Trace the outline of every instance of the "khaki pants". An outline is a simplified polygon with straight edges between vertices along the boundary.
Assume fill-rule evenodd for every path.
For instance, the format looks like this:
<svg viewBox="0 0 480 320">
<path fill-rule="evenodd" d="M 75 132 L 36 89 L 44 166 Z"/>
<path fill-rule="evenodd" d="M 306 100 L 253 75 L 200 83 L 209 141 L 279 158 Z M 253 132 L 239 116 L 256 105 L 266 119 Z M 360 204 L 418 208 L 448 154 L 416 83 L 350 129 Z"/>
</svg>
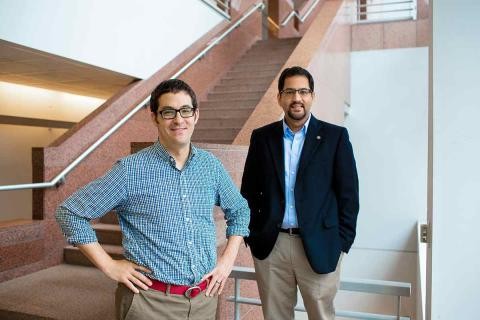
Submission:
<svg viewBox="0 0 480 320">
<path fill-rule="evenodd" d="M 270 255 L 264 261 L 254 258 L 254 262 L 263 313 L 266 320 L 287 320 L 294 319 L 294 308 L 297 302 L 297 285 L 300 290 L 308 316 L 309 320 L 332 320 L 336 317 L 333 301 L 339 287 L 340 279 L 340 266 L 343 253 L 340 258 L 335 271 L 327 274 L 318 274 L 313 271 L 307 259 L 300 236 L 280 233 L 276 243 Z"/>
<path fill-rule="evenodd" d="M 218 300 L 217 296 L 213 297 L 205 297 L 205 290 L 190 300 L 182 295 L 170 294 L 150 289 L 148 291 L 140 290 L 140 294 L 135 294 L 123 284 L 119 283 L 117 288 L 115 297 L 116 311 L 116 317 L 120 320 L 150 320 L 148 319 L 163 320 L 214 320 L 216 315 L 217 302 Z"/>
</svg>

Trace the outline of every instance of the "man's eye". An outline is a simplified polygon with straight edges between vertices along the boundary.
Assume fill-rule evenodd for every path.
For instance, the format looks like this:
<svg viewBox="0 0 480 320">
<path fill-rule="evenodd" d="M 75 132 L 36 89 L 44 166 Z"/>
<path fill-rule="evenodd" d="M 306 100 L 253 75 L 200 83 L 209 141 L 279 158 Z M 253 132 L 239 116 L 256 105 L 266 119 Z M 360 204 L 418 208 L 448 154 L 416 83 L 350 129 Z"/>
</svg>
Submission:
<svg viewBox="0 0 480 320">
<path fill-rule="evenodd" d="M 175 112 L 174 110 L 173 110 L 164 110 L 161 112 L 163 116 L 171 116 L 176 113 Z"/>
</svg>

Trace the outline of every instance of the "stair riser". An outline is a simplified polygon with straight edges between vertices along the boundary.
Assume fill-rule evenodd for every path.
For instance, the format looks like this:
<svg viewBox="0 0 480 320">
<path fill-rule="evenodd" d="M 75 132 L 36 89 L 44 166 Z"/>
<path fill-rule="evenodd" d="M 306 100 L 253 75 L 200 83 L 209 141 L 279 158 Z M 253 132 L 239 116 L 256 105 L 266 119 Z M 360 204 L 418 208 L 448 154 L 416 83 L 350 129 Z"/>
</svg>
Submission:
<svg viewBox="0 0 480 320">
<path fill-rule="evenodd" d="M 210 119 L 200 118 L 200 119 L 195 128 L 201 129 L 203 128 L 207 129 L 208 128 L 226 128 L 237 127 L 241 128 L 244 124 L 247 119 L 247 118 L 243 117 L 241 118 L 236 118 L 220 119 L 216 118 Z"/>
<path fill-rule="evenodd" d="M 240 109 L 251 109 L 255 107 L 258 102 L 258 99 L 254 99 L 252 100 L 231 100 L 211 101 L 205 102 L 200 104 L 199 111 L 200 109 L 200 114 L 205 111 L 215 109 L 231 109 L 235 110 Z"/>
<path fill-rule="evenodd" d="M 228 92 L 219 93 L 213 92 L 208 94 L 208 100 L 211 101 L 225 101 L 225 105 L 226 103 L 227 105 L 229 100 L 256 100 L 258 101 L 264 94 L 264 92 L 234 92 L 226 93 Z"/>
<path fill-rule="evenodd" d="M 122 244 L 122 235 L 121 231 L 115 230 L 116 231 L 110 230 L 96 230 L 96 233 L 99 243 L 104 244 L 118 245 L 121 246 Z"/>
<path fill-rule="evenodd" d="M 109 212 L 105 215 L 102 217 L 101 217 L 99 221 L 102 223 L 109 224 L 118 224 L 118 221 L 117 216 L 115 212 L 111 211 L 112 212 Z"/>
<path fill-rule="evenodd" d="M 244 56 L 239 62 L 241 64 L 255 63 L 259 63 L 263 62 L 265 65 L 272 64 L 279 64 L 284 63 L 286 58 L 287 58 L 291 55 L 291 51 L 286 51 L 270 52 L 256 52 L 250 53 Z"/>
<path fill-rule="evenodd" d="M 223 93 L 235 91 L 240 91 L 244 92 L 253 91 L 265 91 L 269 88 L 270 82 L 266 83 L 260 84 L 253 84 L 231 85 L 220 85 L 215 87 L 213 93 Z"/>
<path fill-rule="evenodd" d="M 244 64 L 242 65 L 238 65 L 231 69 L 232 72 L 244 72 L 251 71 L 249 72 L 268 71 L 274 71 L 279 72 L 280 69 L 282 65 L 276 64 L 272 65 L 252 64 Z"/>
<path fill-rule="evenodd" d="M 200 142 L 202 138 L 209 139 L 214 139 L 229 140 L 229 139 L 233 140 L 236 136 L 240 130 L 241 129 L 196 129 L 193 134 L 193 138 Z"/>
<path fill-rule="evenodd" d="M 224 76 L 229 79 L 241 79 L 245 78 L 248 79 L 254 77 L 270 77 L 273 79 L 277 75 L 278 71 L 253 71 L 249 72 L 239 71 L 234 72 L 230 71 Z"/>
<path fill-rule="evenodd" d="M 243 108 L 245 109 L 233 110 L 235 109 L 230 110 L 226 109 L 216 110 L 205 110 L 201 111 L 200 116 L 200 122 L 203 117 L 205 119 L 219 117 L 243 118 L 247 118 L 252 112 L 254 108 Z"/>
<path fill-rule="evenodd" d="M 252 77 L 248 78 L 241 78 L 237 79 L 229 78 L 222 79 L 220 83 L 218 84 L 221 86 L 225 86 L 246 85 L 252 85 L 257 84 L 262 85 L 269 84 L 273 81 L 273 77 Z"/>
<path fill-rule="evenodd" d="M 194 137 L 192 140 L 193 143 L 203 143 L 220 144 L 231 145 L 234 139 L 223 140 L 217 139 L 208 139 L 196 140 Z"/>
<path fill-rule="evenodd" d="M 68 264 L 78 265 L 89 266 L 95 266 L 78 250 L 68 248 L 64 248 L 64 262 Z M 119 254 L 109 254 L 112 258 L 117 260 L 124 259 L 123 255 Z"/>
</svg>

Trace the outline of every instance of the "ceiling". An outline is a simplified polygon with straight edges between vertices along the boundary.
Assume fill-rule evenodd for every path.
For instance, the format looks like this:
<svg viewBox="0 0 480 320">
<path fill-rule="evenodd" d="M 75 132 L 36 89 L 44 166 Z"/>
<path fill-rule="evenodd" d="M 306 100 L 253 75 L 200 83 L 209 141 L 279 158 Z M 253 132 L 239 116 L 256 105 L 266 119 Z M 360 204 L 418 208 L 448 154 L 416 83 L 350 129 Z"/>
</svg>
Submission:
<svg viewBox="0 0 480 320">
<path fill-rule="evenodd" d="M 77 94 L 105 99 L 109 98 L 119 90 L 136 79 L 133 77 L 129 76 L 58 56 L 26 47 L 6 41 L 0 39 L 0 81 L 8 82 Z"/>
</svg>

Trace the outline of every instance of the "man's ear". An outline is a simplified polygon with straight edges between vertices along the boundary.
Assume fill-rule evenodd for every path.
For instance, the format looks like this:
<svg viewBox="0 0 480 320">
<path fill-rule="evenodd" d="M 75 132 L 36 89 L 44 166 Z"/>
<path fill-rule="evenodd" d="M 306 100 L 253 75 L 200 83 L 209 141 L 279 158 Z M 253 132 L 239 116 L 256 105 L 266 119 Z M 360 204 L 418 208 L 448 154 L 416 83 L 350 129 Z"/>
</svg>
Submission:
<svg viewBox="0 0 480 320">
<path fill-rule="evenodd" d="M 198 121 L 199 117 L 199 110 L 197 106 L 197 109 L 195 111 L 194 120 L 194 124 L 196 125 Z"/>
<path fill-rule="evenodd" d="M 158 115 L 153 112 L 150 113 L 151 117 L 151 118 L 154 124 L 157 125 L 158 123 L 157 116 Z"/>
</svg>

